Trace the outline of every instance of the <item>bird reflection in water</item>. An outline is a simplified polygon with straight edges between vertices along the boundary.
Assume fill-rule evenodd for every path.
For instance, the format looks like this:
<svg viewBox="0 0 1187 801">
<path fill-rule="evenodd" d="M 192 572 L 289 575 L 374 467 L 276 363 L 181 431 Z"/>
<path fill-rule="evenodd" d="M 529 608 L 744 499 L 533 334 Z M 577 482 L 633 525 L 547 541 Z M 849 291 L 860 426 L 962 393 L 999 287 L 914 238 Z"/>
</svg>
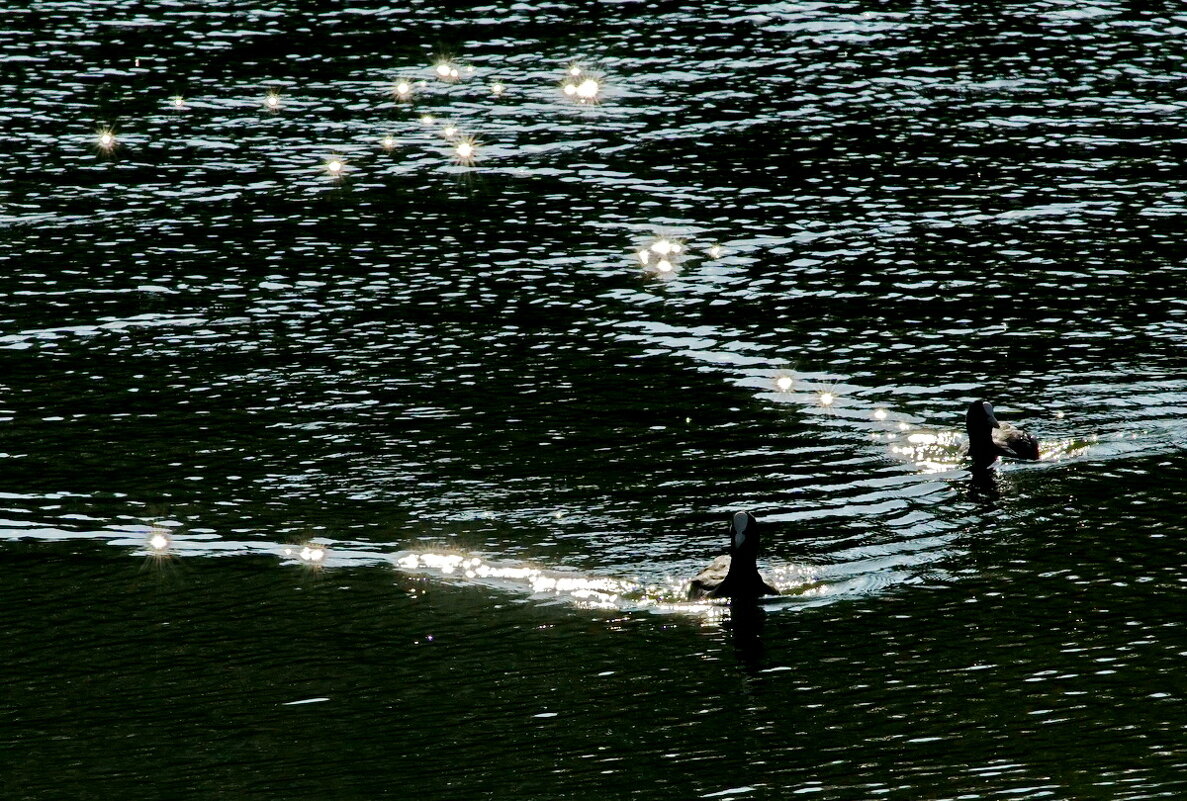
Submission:
<svg viewBox="0 0 1187 801">
<path fill-rule="evenodd" d="M 765 610 L 759 605 L 756 599 L 739 597 L 730 599 L 730 614 L 722 623 L 722 627 L 730 633 L 737 657 L 746 670 L 751 673 L 756 673 L 762 669 L 764 664 L 765 647 L 761 636 L 766 616 Z"/>
</svg>

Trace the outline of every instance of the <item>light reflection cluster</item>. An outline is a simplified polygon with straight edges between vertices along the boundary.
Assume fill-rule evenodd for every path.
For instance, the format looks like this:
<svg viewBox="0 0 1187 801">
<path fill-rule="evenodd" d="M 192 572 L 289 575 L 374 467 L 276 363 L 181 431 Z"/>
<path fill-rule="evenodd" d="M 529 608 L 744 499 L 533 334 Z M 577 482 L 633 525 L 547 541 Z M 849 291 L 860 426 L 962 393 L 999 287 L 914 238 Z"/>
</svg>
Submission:
<svg viewBox="0 0 1187 801">
<path fill-rule="evenodd" d="M 650 242 L 646 243 L 636 251 L 636 255 L 645 273 L 660 278 L 671 278 L 678 274 L 681 264 L 688 252 L 682 240 L 664 235 L 656 235 Z"/>
<path fill-rule="evenodd" d="M 819 379 L 808 381 L 789 371 L 782 370 L 766 374 L 769 386 L 778 396 L 809 408 L 814 407 L 831 417 L 854 421 L 868 421 L 874 424 L 869 436 L 874 440 L 886 443 L 889 454 L 910 461 L 922 472 L 932 474 L 958 469 L 964 465 L 966 445 L 963 431 L 927 428 L 920 425 L 909 415 L 895 414 L 885 404 L 863 405 L 857 397 L 859 388 Z"/>
<path fill-rule="evenodd" d="M 400 570 L 411 573 L 432 573 L 441 577 L 483 583 L 504 591 L 516 591 L 568 601 L 584 608 L 627 610 L 648 610 L 698 615 L 713 620 L 719 619 L 729 608 L 725 601 L 686 602 L 688 581 L 676 578 L 660 584 L 647 584 L 613 577 L 584 575 L 566 570 L 549 570 L 521 564 L 497 564 L 477 556 L 456 553 L 406 552 L 393 556 L 371 551 L 355 552 L 361 558 L 355 564 L 389 563 Z M 275 553 L 310 570 L 321 572 L 330 562 L 330 547 L 324 542 L 310 540 L 287 546 L 261 546 L 263 550 Z M 821 587 L 813 568 L 785 564 L 774 571 L 785 578 L 781 583 L 790 595 L 802 595 Z M 174 541 L 169 530 L 154 524 L 145 535 L 144 544 L 147 555 L 158 563 L 173 558 Z M 339 551 L 342 566 L 351 564 L 352 550 Z"/>
<path fill-rule="evenodd" d="M 600 102 L 604 83 L 604 77 L 600 72 L 594 71 L 579 61 L 574 61 L 567 65 L 564 75 L 560 82 L 561 91 L 567 97 L 581 104 L 595 104 Z"/>
<path fill-rule="evenodd" d="M 923 473 L 932 474 L 958 469 L 963 464 L 963 437 L 952 431 L 915 431 L 901 436 L 894 434 L 887 435 L 891 443 L 891 451 L 914 463 Z"/>
<path fill-rule="evenodd" d="M 442 56 L 433 64 L 433 71 L 437 78 L 448 83 L 457 83 L 465 77 L 472 76 L 476 71 L 473 66 L 460 64 L 450 57 Z"/>
<path fill-rule="evenodd" d="M 629 602 L 632 606 L 650 606 L 659 603 L 660 595 L 655 589 L 648 591 L 633 583 L 612 578 L 559 574 L 532 567 L 495 565 L 473 556 L 425 552 L 405 554 L 394 561 L 397 567 L 410 572 L 433 570 L 444 576 L 454 576 L 470 579 L 517 584 L 536 595 L 561 596 L 575 600 L 585 606 L 603 608 L 620 608 Z"/>
<path fill-rule="evenodd" d="M 307 567 L 319 569 L 325 565 L 328 557 L 328 550 L 326 546 L 310 542 L 297 547 L 285 547 L 282 552 L 285 557 L 295 559 Z"/>
<path fill-rule="evenodd" d="M 459 61 L 450 55 L 439 55 L 428 68 L 432 78 L 426 80 L 401 74 L 385 85 L 384 93 L 399 104 L 412 105 L 419 97 L 433 94 L 428 89 L 433 80 L 447 84 L 460 84 L 479 73 L 476 67 Z M 601 73 L 574 61 L 566 66 L 562 83 L 562 93 L 580 103 L 589 104 L 600 102 L 606 81 Z M 478 137 L 463 133 L 457 125 L 448 124 L 440 131 L 450 144 L 449 158 L 454 165 L 472 167 L 479 158 L 480 145 Z M 348 172 L 346 159 L 335 156 L 323 158 L 322 173 L 335 181 L 341 180 Z M 100 153 L 111 154 L 118 145 L 114 130 L 100 127 L 95 134 L 94 145 Z M 279 89 L 269 88 L 260 101 L 267 112 L 278 113 L 286 106 Z M 490 97 L 499 98 L 508 93 L 510 86 L 501 78 L 491 78 L 485 87 Z M 398 138 L 390 133 L 376 139 L 384 153 L 392 153 L 397 150 Z M 189 109 L 186 99 L 179 94 L 168 99 L 175 112 Z M 417 115 L 426 126 L 434 126 L 436 119 L 430 111 L 422 111 Z"/>
<path fill-rule="evenodd" d="M 687 259 L 697 257 L 684 238 L 662 233 L 656 233 L 647 241 L 637 245 L 634 249 L 634 256 L 647 276 L 663 279 L 673 278 L 680 273 L 682 265 Z M 720 243 L 712 243 L 699 252 L 711 261 L 720 260 L 726 253 L 725 249 Z"/>
</svg>

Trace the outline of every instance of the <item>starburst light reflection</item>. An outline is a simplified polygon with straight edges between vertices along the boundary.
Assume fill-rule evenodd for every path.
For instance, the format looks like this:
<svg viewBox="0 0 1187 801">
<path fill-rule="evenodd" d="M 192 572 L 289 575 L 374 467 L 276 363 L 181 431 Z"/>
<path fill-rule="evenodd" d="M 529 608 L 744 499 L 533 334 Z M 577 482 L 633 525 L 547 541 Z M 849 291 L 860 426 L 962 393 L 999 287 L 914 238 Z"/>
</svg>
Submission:
<svg viewBox="0 0 1187 801">
<path fill-rule="evenodd" d="M 171 103 L 172 107 L 176 110 L 183 110 L 187 108 L 187 106 L 183 97 L 178 95 L 171 98 Z"/>
<path fill-rule="evenodd" d="M 380 145 L 385 152 L 391 152 L 397 148 L 397 139 L 392 135 L 387 133 L 380 141 Z"/>
<path fill-rule="evenodd" d="M 146 539 L 146 544 L 150 557 L 157 558 L 164 558 L 170 556 L 170 551 L 172 547 L 172 539 L 168 530 L 159 527 L 155 527 L 150 530 Z"/>
<path fill-rule="evenodd" d="M 882 421 L 886 420 L 888 416 L 888 412 L 882 408 L 876 408 L 873 412 L 873 417 L 875 420 Z"/>
<path fill-rule="evenodd" d="M 782 392 L 789 392 L 792 388 L 794 384 L 794 380 L 792 376 L 788 375 L 780 375 L 775 380 L 775 385 L 778 390 Z"/>
<path fill-rule="evenodd" d="M 107 127 L 101 127 L 96 133 L 96 138 L 95 142 L 98 149 L 105 153 L 110 153 L 115 149 L 118 143 L 114 130 Z"/>
<path fill-rule="evenodd" d="M 337 156 L 330 156 L 324 163 L 324 170 L 331 178 L 338 179 L 342 178 L 345 174 L 347 167 L 345 160 Z"/>
<path fill-rule="evenodd" d="M 506 90 L 505 84 L 500 81 L 497 81 L 491 84 L 490 89 L 492 95 L 497 97 L 503 95 Z"/>
<path fill-rule="evenodd" d="M 274 91 L 270 91 L 265 95 L 264 102 L 264 106 L 271 111 L 277 111 L 282 106 L 280 95 Z"/>
<path fill-rule="evenodd" d="M 391 90 L 393 97 L 400 101 L 405 101 L 410 100 L 414 92 L 412 81 L 402 78 L 396 81 Z"/>
<path fill-rule="evenodd" d="M 471 137 L 465 136 L 458 139 L 453 150 L 454 160 L 459 164 L 465 166 L 472 166 L 477 158 L 477 151 L 478 149 L 476 140 Z"/>
</svg>

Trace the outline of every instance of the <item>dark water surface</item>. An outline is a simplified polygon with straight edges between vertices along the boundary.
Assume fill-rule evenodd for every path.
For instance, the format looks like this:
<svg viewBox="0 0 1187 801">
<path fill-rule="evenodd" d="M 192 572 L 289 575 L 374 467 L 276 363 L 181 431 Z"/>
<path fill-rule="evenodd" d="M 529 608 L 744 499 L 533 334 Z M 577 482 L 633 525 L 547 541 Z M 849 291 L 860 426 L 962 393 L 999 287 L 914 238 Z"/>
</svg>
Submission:
<svg viewBox="0 0 1187 801">
<path fill-rule="evenodd" d="M 1187 13 L 1179 3 L 411 3 L 406 4 L 116 2 L 10 2 L 0 14 L 0 122 L 9 155 L 0 189 L 0 793 L 5 798 L 1142 799 L 1187 797 L 1187 545 L 1186 267 Z M 749 507 L 765 524 L 764 572 L 786 592 L 749 615 L 681 601 L 685 581 L 723 548 L 729 512 Z M 1005 465 L 994 487 L 971 486 L 961 455 L 963 407 L 980 396 L 1043 440 L 1041 462 Z"/>
</svg>

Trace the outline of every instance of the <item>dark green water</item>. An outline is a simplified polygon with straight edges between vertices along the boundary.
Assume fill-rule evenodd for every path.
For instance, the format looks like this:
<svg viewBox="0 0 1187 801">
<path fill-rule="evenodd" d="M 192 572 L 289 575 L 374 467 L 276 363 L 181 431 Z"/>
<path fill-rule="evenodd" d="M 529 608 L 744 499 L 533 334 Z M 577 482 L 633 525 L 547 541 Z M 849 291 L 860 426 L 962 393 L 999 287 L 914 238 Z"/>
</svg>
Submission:
<svg viewBox="0 0 1187 801">
<path fill-rule="evenodd" d="M 400 4 L 39 2 L 0 10 L 0 121 L 10 153 L 0 189 L 0 788 L 3 798 L 844 799 L 1149 799 L 1187 796 L 1184 584 L 1187 558 L 1184 200 L 1187 15 L 1176 3 Z M 728 514 L 746 507 L 765 525 L 764 573 L 785 592 L 750 615 L 681 601 L 684 582 L 725 547 Z M 963 408 L 980 396 L 1043 441 L 1041 462 L 1004 465 L 993 488 L 971 486 L 961 455 Z M 561 88 L 573 61 L 601 80 L 590 104 Z M 477 142 L 474 165 L 460 160 L 446 123 Z M 663 239 L 682 243 L 669 272 L 656 272 Z M 460 80 L 438 79 L 434 58 L 452 55 Z M 390 94 L 401 76 L 415 88 L 406 101 Z"/>
</svg>

